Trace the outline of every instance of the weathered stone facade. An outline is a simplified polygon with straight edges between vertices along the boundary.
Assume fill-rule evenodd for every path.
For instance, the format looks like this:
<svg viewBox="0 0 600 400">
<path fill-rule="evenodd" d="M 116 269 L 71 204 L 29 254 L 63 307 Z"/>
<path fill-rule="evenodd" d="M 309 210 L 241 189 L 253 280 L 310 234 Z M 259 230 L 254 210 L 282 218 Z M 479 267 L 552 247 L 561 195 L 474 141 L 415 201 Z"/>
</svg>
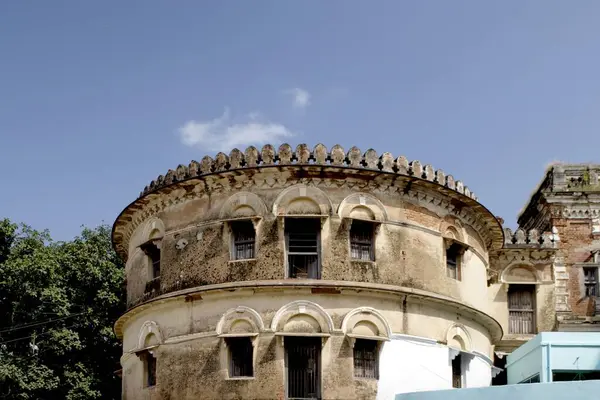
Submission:
<svg viewBox="0 0 600 400">
<path fill-rule="evenodd" d="M 584 272 L 587 268 L 591 272 L 598 269 L 600 262 L 597 255 L 600 248 L 600 165 L 578 164 L 558 164 L 549 168 L 544 178 L 519 217 L 518 223 L 525 229 L 536 229 L 540 231 L 552 232 L 556 238 L 557 251 L 553 260 L 555 295 L 555 306 L 558 330 L 600 330 L 600 317 L 595 316 L 600 308 L 597 299 L 598 291 L 593 295 L 586 295 Z"/>
<path fill-rule="evenodd" d="M 553 284 L 563 279 L 570 283 L 566 265 L 584 260 L 563 255 L 567 225 L 537 222 L 515 233 L 503 232 L 501 224 L 460 181 L 428 165 L 372 150 L 334 148 L 281 145 L 278 150 L 268 144 L 260 151 L 253 147 L 182 165 L 155 180 L 118 216 L 113 229 L 113 245 L 126 262 L 128 311 L 115 324 L 116 334 L 123 339 L 123 399 L 284 399 L 290 397 L 291 344 L 300 337 L 320 343 L 316 375 L 318 384 L 310 394 L 321 399 L 380 399 L 401 391 L 393 371 L 398 340 L 421 340 L 444 354 L 442 387 L 452 387 L 456 367 L 450 360 L 463 353 L 468 374 L 462 377 L 462 386 L 488 385 L 493 371 L 494 345 L 506 352 L 528 335 L 510 335 L 507 293 L 520 285 L 535 285 L 535 331 L 556 329 L 556 315 L 562 316 L 563 292 Z M 313 265 L 319 272 L 294 274 L 288 227 L 314 225 L 318 241 Z M 356 343 L 376 342 L 380 364 L 393 366 L 368 377 L 357 376 Z M 234 374 L 234 339 L 251 339 L 250 373 Z M 353 243 L 352 224 L 372 225 L 368 252 Z M 251 252 L 239 258 L 236 246 L 240 223 L 251 231 Z M 156 370 L 155 379 L 147 373 Z"/>
</svg>

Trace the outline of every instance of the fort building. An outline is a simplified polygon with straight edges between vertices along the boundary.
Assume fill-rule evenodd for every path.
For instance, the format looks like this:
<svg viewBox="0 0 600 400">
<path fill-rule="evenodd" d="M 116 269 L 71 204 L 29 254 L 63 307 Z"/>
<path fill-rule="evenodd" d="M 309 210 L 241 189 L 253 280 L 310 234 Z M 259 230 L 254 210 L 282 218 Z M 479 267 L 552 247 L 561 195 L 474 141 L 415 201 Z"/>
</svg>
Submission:
<svg viewBox="0 0 600 400">
<path fill-rule="evenodd" d="M 489 386 L 501 370 L 501 358 L 541 331 L 595 329 L 600 239 L 600 166 L 553 165 L 518 219 L 520 227 L 514 234 L 460 181 L 428 164 L 370 150 L 298 146 L 282 145 L 278 148 L 268 145 L 232 151 L 182 165 L 153 181 L 118 217 L 113 228 L 113 246 L 126 263 L 127 310 L 115 324 L 115 332 L 123 341 L 122 371 L 123 399 L 393 399 L 396 394 L 429 389 Z"/>
</svg>

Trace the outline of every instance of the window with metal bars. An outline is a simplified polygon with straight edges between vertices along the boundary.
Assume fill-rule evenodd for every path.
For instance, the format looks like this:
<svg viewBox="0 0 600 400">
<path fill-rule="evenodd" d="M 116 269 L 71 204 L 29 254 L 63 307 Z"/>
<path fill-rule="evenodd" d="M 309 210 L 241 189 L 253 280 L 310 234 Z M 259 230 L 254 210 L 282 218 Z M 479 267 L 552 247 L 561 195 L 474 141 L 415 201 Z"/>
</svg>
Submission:
<svg viewBox="0 0 600 400">
<path fill-rule="evenodd" d="M 144 364 L 145 379 L 144 386 L 147 387 L 151 387 L 156 385 L 156 359 L 152 353 L 146 350 L 141 356 Z"/>
<path fill-rule="evenodd" d="M 350 229 L 350 236 L 351 258 L 354 259 L 366 261 L 375 261 L 374 252 L 374 227 L 373 223 L 365 221 L 353 220 Z"/>
<path fill-rule="evenodd" d="M 453 243 L 448 247 L 446 249 L 446 266 L 447 276 L 453 279 L 460 280 L 461 278 L 461 256 L 463 249 L 461 245 L 457 243 Z"/>
<path fill-rule="evenodd" d="M 253 377 L 253 347 L 251 339 L 248 337 L 241 337 L 239 338 L 227 338 L 226 343 L 228 348 L 229 358 L 229 376 L 233 378 L 236 377 Z"/>
<path fill-rule="evenodd" d="M 151 275 L 152 273 L 151 280 L 160 276 L 160 259 L 161 255 L 160 250 L 157 245 L 154 241 L 150 241 L 141 246 L 142 251 L 145 253 L 149 260 L 151 267 Z"/>
<path fill-rule="evenodd" d="M 255 238 L 256 236 L 254 226 L 252 221 L 236 221 L 231 224 L 231 228 L 233 236 L 233 253 L 232 255 L 234 260 L 250 259 L 255 258 Z"/>
<path fill-rule="evenodd" d="M 518 284 L 516 285 L 510 285 L 508 291 L 509 326 L 509 333 L 514 334 L 533 334 L 535 331 L 535 309 L 534 305 L 535 285 Z"/>
<path fill-rule="evenodd" d="M 289 278 L 320 279 L 320 259 L 319 255 L 320 251 L 320 233 L 321 227 L 320 220 L 316 219 L 302 218 L 289 218 L 285 220 L 285 228 L 288 268 Z"/>
<path fill-rule="evenodd" d="M 598 297 L 598 267 L 586 267 L 582 269 L 584 273 L 584 278 L 585 296 L 590 297 Z"/>
<path fill-rule="evenodd" d="M 461 388 L 462 386 L 462 358 L 460 353 L 456 355 L 452 361 L 452 387 L 455 388 Z"/>
<path fill-rule="evenodd" d="M 287 400 L 316 400 L 321 399 L 321 338 L 286 337 L 285 342 L 285 361 L 287 372 Z"/>
<path fill-rule="evenodd" d="M 362 339 L 356 339 L 353 350 L 354 364 L 354 377 L 361 378 L 367 378 L 378 379 L 378 342 L 374 340 Z"/>
</svg>

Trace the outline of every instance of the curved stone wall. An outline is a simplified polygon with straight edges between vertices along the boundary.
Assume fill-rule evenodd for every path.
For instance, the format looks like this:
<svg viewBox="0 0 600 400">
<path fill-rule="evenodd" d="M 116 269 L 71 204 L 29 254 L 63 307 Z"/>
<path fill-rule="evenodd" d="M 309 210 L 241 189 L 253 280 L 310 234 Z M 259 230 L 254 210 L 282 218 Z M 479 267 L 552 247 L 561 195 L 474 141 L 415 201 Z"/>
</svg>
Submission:
<svg viewBox="0 0 600 400">
<path fill-rule="evenodd" d="M 284 227 L 286 217 L 315 217 L 321 220 L 321 252 L 322 280 L 367 282 L 417 288 L 453 297 L 484 309 L 486 271 L 488 256 L 488 247 L 478 231 L 472 227 L 465 210 L 458 211 L 438 193 L 424 189 L 403 195 L 382 191 L 370 193 L 359 191 L 346 182 L 332 187 L 317 187 L 307 184 L 282 185 L 248 191 L 214 193 L 209 196 L 200 196 L 167 208 L 139 226 L 130 238 L 129 249 L 130 257 L 127 263 L 128 301 L 130 307 L 158 295 L 191 287 L 242 281 L 286 279 Z M 374 247 L 374 261 L 351 260 L 349 241 L 350 224 L 353 219 L 370 220 L 376 224 Z M 249 260 L 231 260 L 231 221 L 247 218 L 253 220 L 256 233 L 256 256 Z M 147 259 L 139 246 L 149 239 L 152 232 L 161 237 L 161 280 L 149 289 Z M 446 272 L 444 237 L 452 238 L 468 245 L 461 267 L 463 272 L 460 280 L 448 278 Z"/>
<path fill-rule="evenodd" d="M 321 340 L 322 376 L 322 398 L 341 399 L 390 398 L 384 396 L 415 390 L 451 388 L 452 375 L 449 360 L 461 350 L 465 355 L 466 387 L 487 386 L 491 377 L 492 340 L 497 340 L 499 332 L 492 319 L 447 298 L 431 296 L 416 290 L 399 293 L 376 293 L 349 287 L 336 296 L 328 293 L 314 294 L 310 288 L 266 287 L 259 289 L 243 288 L 233 292 L 226 290 L 208 290 L 191 299 L 183 293 L 157 301 L 132 313 L 121 326 L 124 339 L 124 355 L 122 359 L 124 382 L 124 396 L 129 399 L 146 398 L 148 392 L 156 392 L 157 398 L 285 398 L 285 363 L 284 348 L 287 335 L 313 335 Z M 254 345 L 254 377 L 250 379 L 233 379 L 228 377 L 226 337 L 233 335 L 251 334 Z M 379 379 L 357 379 L 353 377 L 352 350 L 354 333 L 381 341 Z M 135 354 L 146 347 L 148 336 L 156 337 L 157 383 L 154 388 L 143 388 L 143 363 Z"/>
<path fill-rule="evenodd" d="M 452 377 L 450 360 L 461 352 L 465 354 L 468 387 L 484 385 L 491 373 L 492 344 L 501 339 L 502 327 L 491 317 L 487 283 L 490 251 L 502 248 L 505 236 L 498 221 L 461 182 L 417 161 L 408 162 L 406 158 L 351 148 L 347 153 L 337 144 L 330 151 L 318 144 L 311 152 L 305 144 L 296 148 L 264 146 L 260 152 L 252 146 L 243 153 L 237 150 L 183 166 L 154 181 L 118 217 L 113 228 L 113 246 L 126 261 L 128 311 L 116 322 L 115 331 L 123 340 L 123 398 L 285 398 L 285 339 L 293 335 L 321 340 L 321 393 L 323 398 L 375 398 L 378 394 L 419 390 L 424 374 L 410 379 L 414 386 L 398 387 L 396 371 L 415 372 L 409 361 L 426 344 L 429 358 L 422 360 L 422 367 L 448 379 L 429 388 L 446 388 Z M 317 244 L 320 270 L 316 280 L 289 276 L 285 228 L 297 218 L 312 219 L 318 232 Z M 253 371 L 252 377 L 229 378 L 227 337 L 251 338 Z M 378 342 L 379 379 L 364 379 L 353 376 L 353 347 L 357 339 Z M 235 225 L 242 221 L 256 233 L 252 256 L 239 260 L 232 258 Z M 350 230 L 354 223 L 372 224 L 367 260 L 351 257 Z M 145 386 L 145 360 L 151 353 L 157 363 L 156 385 Z M 449 250 L 453 251 L 460 268 L 451 269 Z M 529 241 L 541 240 L 533 233 Z"/>
</svg>

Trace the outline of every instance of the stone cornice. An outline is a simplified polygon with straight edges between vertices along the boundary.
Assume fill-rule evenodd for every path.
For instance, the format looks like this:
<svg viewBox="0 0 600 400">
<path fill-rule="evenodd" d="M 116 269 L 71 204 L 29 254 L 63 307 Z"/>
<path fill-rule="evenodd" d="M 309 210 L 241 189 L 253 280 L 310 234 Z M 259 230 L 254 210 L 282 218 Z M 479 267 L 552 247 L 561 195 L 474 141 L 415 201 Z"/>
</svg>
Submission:
<svg viewBox="0 0 600 400">
<path fill-rule="evenodd" d="M 359 191 L 382 192 L 399 196 L 410 202 L 446 208 L 478 231 L 489 248 L 501 248 L 503 241 L 503 234 L 500 224 L 490 211 L 483 206 L 460 185 L 460 190 L 453 189 L 447 185 L 443 186 L 434 181 L 406 174 L 361 168 L 340 167 L 312 164 L 314 165 L 294 165 L 268 166 L 216 172 L 196 178 L 190 178 L 156 189 L 133 202 L 119 215 L 113 227 L 113 245 L 123 260 L 127 259 L 128 241 L 137 226 L 152 216 L 172 206 L 215 192 L 230 192 L 253 188 L 283 188 L 298 184 L 312 185 L 323 189 L 345 187 Z"/>
<path fill-rule="evenodd" d="M 114 331 L 118 338 L 122 338 L 124 326 L 129 320 L 144 311 L 164 303 L 183 300 L 190 296 L 201 300 L 203 296 L 214 294 L 217 295 L 230 293 L 235 290 L 263 291 L 289 289 L 333 288 L 339 290 L 341 296 L 355 292 L 357 295 L 362 292 L 380 293 L 391 295 L 405 296 L 418 302 L 433 303 L 443 307 L 448 307 L 459 313 L 463 313 L 478 322 L 488 329 L 493 342 L 499 341 L 503 335 L 502 327 L 498 321 L 486 313 L 472 306 L 450 297 L 419 289 L 392 285 L 361 282 L 314 280 L 270 280 L 266 281 L 248 281 L 208 285 L 167 293 L 135 307 L 129 310 L 116 321 Z"/>
<path fill-rule="evenodd" d="M 574 164 L 556 163 L 547 168 L 543 179 L 533 192 L 526 204 L 519 214 L 518 219 L 519 226 L 526 228 L 532 228 L 534 223 L 530 220 L 540 211 L 540 206 L 549 203 L 576 201 L 580 201 L 579 197 L 583 195 L 596 198 L 600 197 L 600 164 Z"/>
</svg>

